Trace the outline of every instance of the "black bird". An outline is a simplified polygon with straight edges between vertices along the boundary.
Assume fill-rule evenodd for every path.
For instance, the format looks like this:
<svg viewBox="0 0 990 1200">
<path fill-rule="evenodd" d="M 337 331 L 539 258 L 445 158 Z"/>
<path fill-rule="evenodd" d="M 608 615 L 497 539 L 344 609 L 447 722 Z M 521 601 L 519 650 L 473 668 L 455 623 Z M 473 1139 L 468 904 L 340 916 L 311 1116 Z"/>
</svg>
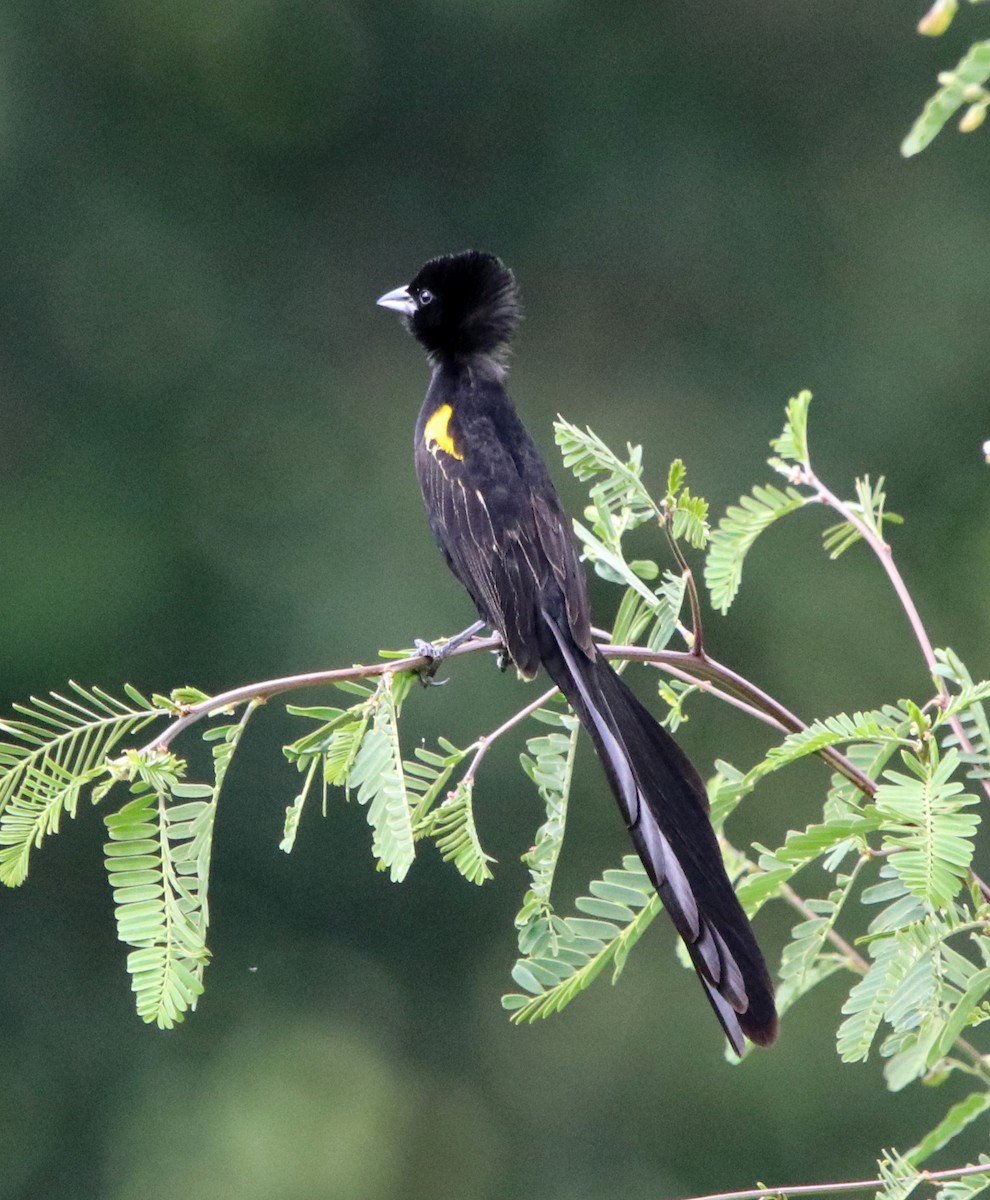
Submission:
<svg viewBox="0 0 990 1200">
<path fill-rule="evenodd" d="M 761 1045 L 772 1043 L 778 1030 L 773 990 L 760 949 L 727 875 L 709 818 L 704 783 L 684 753 L 632 693 L 597 649 L 592 636 L 586 581 L 572 530 L 540 453 L 521 422 L 503 384 L 508 341 L 522 314 L 514 275 L 495 256 L 474 250 L 426 262 L 411 282 L 380 297 L 378 304 L 398 311 L 428 354 L 433 373 L 415 429 L 415 464 L 431 528 L 451 570 L 468 591 L 483 621 L 497 631 L 520 674 L 531 679 L 542 666 L 570 703 L 591 738 L 640 857 L 688 951 L 711 1004 L 736 1053 L 742 1053 L 744 1036 Z"/>
</svg>

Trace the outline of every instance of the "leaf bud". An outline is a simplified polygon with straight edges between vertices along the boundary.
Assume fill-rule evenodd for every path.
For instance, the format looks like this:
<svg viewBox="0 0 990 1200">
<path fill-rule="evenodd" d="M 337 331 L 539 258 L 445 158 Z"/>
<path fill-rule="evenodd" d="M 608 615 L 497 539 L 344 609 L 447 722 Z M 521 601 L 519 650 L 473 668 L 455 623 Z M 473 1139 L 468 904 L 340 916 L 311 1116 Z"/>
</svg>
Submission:
<svg viewBox="0 0 990 1200">
<path fill-rule="evenodd" d="M 969 133 L 974 131 L 982 125 L 986 117 L 988 102 L 982 101 L 971 105 L 964 114 L 959 123 L 959 130 L 963 133 Z"/>
<path fill-rule="evenodd" d="M 933 37 L 941 36 L 949 26 L 957 10 L 958 5 L 957 0 L 936 0 L 932 6 L 919 22 L 917 28 L 918 33 L 924 36 Z"/>
</svg>

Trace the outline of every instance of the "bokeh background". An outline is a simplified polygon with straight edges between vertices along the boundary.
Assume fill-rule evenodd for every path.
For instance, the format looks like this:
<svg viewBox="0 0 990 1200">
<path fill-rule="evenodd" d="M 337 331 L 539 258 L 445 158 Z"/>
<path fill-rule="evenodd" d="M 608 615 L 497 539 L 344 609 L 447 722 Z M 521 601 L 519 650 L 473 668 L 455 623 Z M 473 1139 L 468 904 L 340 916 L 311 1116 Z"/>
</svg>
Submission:
<svg viewBox="0 0 990 1200">
<path fill-rule="evenodd" d="M 762 464 L 790 393 L 813 388 L 812 441 L 821 474 L 847 493 L 857 472 L 888 475 L 891 507 L 907 518 L 895 550 L 934 636 L 987 673 L 989 480 L 979 447 L 990 434 L 990 134 L 945 134 L 919 159 L 903 162 L 896 148 L 942 69 L 987 29 L 968 7 L 946 41 L 923 41 L 912 30 L 925 5 L 851 0 L 604 4 L 586 0 L 230 1 L 226 3 L 3 0 L 0 48 L 0 690 L 3 706 L 74 679 L 164 691 L 187 682 L 212 691 L 255 679 L 371 659 L 378 650 L 459 629 L 472 614 L 429 540 L 411 467 L 411 431 L 427 374 L 417 348 L 373 301 L 435 253 L 476 245 L 497 251 L 517 270 L 529 312 L 516 344 L 512 391 L 549 456 L 556 411 L 612 441 L 641 440 L 657 485 L 676 454 L 716 512 L 770 472 Z M 364 812 L 335 800 L 325 820 L 308 811 L 291 858 L 276 849 L 296 780 L 278 747 L 299 732 L 273 702 L 245 741 L 221 803 L 212 894 L 214 958 L 198 1013 L 172 1033 L 143 1027 L 134 1016 L 101 864 L 102 819 L 87 809 L 39 854 L 27 885 L 0 897 L 0 1198 L 286 1200 L 444 1197 L 654 1200 L 752 1184 L 869 1176 L 883 1146 L 909 1146 L 948 1106 L 946 1089 L 888 1097 L 873 1066 L 841 1067 L 832 1049 L 840 986 L 794 1010 L 776 1048 L 731 1069 L 694 979 L 676 964 L 669 929 L 650 929 L 617 990 L 600 985 L 555 1021 L 516 1030 L 498 1007 L 515 951 L 512 924 L 541 805 L 517 767 L 518 741 L 492 751 L 475 795 L 482 840 L 501 862 L 493 885 L 472 889 L 426 851 L 401 888 L 372 870 Z M 807 511 L 758 545 L 730 619 L 708 619 L 712 648 L 807 717 L 927 692 L 923 667 L 879 572 L 861 552 L 829 565 L 815 544 L 823 515 Z M 482 661 L 452 665 L 449 685 L 410 698 L 405 736 L 471 740 L 534 693 Z M 627 850 L 623 831 L 590 753 L 583 751 L 561 884 L 562 901 Z M 753 797 L 732 832 L 770 842 L 814 814 L 826 776 L 813 764 Z M 699 704 L 682 740 L 706 770 L 717 755 L 747 766 L 767 737 L 738 714 Z M 759 936 L 775 958 L 791 921 L 768 911 Z M 608 621 L 617 596 L 597 583 L 595 609 Z M 555 471 L 575 512 L 582 491 Z"/>
</svg>

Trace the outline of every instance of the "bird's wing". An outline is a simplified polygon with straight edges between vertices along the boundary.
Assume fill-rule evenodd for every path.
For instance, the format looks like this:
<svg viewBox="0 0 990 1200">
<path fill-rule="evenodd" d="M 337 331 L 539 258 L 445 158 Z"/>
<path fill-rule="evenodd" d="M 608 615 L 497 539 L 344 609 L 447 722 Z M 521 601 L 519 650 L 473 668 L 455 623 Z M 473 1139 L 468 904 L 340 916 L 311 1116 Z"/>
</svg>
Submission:
<svg viewBox="0 0 990 1200">
<path fill-rule="evenodd" d="M 575 642 L 591 659 L 595 653 L 590 624 L 590 611 L 586 582 L 569 519 L 564 514 L 555 491 L 551 488 L 531 491 L 531 502 L 534 522 L 541 547 L 563 598 L 568 627 Z"/>
<path fill-rule="evenodd" d="M 533 677 L 540 666 L 539 644 L 536 627 L 540 610 L 540 599 L 552 571 L 539 535 L 527 486 L 519 476 L 512 459 L 495 439 L 476 454 L 466 447 L 462 458 L 435 447 L 416 446 L 416 466 L 431 527 L 454 574 L 468 590 L 482 618 L 501 634 L 515 665 L 524 676 Z"/>
</svg>

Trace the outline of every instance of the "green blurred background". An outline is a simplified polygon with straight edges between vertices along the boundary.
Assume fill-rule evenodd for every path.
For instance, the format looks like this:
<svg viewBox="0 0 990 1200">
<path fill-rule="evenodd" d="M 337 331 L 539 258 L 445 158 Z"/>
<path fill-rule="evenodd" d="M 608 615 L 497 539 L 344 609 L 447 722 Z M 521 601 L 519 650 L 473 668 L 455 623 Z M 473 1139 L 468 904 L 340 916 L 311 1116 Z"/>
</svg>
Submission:
<svg viewBox="0 0 990 1200">
<path fill-rule="evenodd" d="M 4 0 L 0 46 L 0 515 L 2 705 L 77 680 L 163 691 L 187 682 L 211 691 L 260 678 L 372 659 L 378 648 L 457 630 L 473 615 L 429 540 L 411 467 L 411 430 L 427 375 L 418 349 L 373 301 L 433 254 L 474 245 L 498 251 L 517 271 L 530 314 L 518 338 L 511 387 L 538 441 L 553 456 L 551 421 L 557 410 L 612 442 L 643 441 L 655 484 L 677 454 L 716 512 L 770 472 L 762 464 L 790 393 L 813 388 L 812 438 L 820 473 L 847 492 L 856 473 L 888 474 L 891 507 L 907 517 L 895 549 L 934 635 L 987 673 L 989 480 L 978 448 L 990 432 L 987 302 L 990 294 L 990 135 L 945 133 L 920 159 L 902 162 L 896 147 L 943 69 L 986 29 L 968 8 L 942 43 L 913 33 L 924 4 L 767 0 L 724 5 L 691 2 L 232 0 L 228 3 Z M 619 989 L 599 986 L 553 1022 L 516 1030 L 498 1007 L 515 951 L 512 923 L 541 806 L 516 766 L 519 742 L 492 751 L 475 796 L 481 838 L 501 862 L 494 884 L 474 890 L 426 851 L 402 888 L 373 873 L 365 815 L 355 806 L 308 812 L 291 858 L 276 849 L 296 780 L 277 747 L 298 732 L 274 703 L 256 719 L 221 803 L 212 894 L 214 958 L 198 1013 L 172 1033 L 142 1027 L 134 1015 L 101 865 L 102 820 L 88 810 L 38 855 L 27 886 L 0 896 L 0 1198 L 282 1200 L 448 1197 L 664 1198 L 745 1185 L 868 1176 L 882 1147 L 910 1145 L 954 1099 L 943 1089 L 888 1097 L 873 1066 L 840 1067 L 832 1046 L 842 987 L 827 988 L 788 1017 L 778 1047 L 728 1068 L 715 1022 L 660 921 L 637 950 Z M 821 515 L 808 511 L 759 544 L 730 619 L 707 622 L 712 649 L 807 717 L 928 693 L 901 614 L 865 553 L 829 565 L 815 545 Z M 534 693 L 474 660 L 450 667 L 448 687 L 415 693 L 407 704 L 407 745 L 440 732 L 466 743 Z M 627 850 L 621 824 L 585 747 L 561 883 L 562 900 Z M 814 764 L 754 796 L 732 832 L 770 842 L 815 814 L 825 776 Z M 717 755 L 750 764 L 768 737 L 739 714 L 700 705 L 682 739 L 705 771 Z M 768 911 L 758 933 L 775 960 L 791 920 Z M 599 583 L 595 608 L 609 621 L 617 596 Z M 574 512 L 582 491 L 554 468 Z"/>
</svg>

